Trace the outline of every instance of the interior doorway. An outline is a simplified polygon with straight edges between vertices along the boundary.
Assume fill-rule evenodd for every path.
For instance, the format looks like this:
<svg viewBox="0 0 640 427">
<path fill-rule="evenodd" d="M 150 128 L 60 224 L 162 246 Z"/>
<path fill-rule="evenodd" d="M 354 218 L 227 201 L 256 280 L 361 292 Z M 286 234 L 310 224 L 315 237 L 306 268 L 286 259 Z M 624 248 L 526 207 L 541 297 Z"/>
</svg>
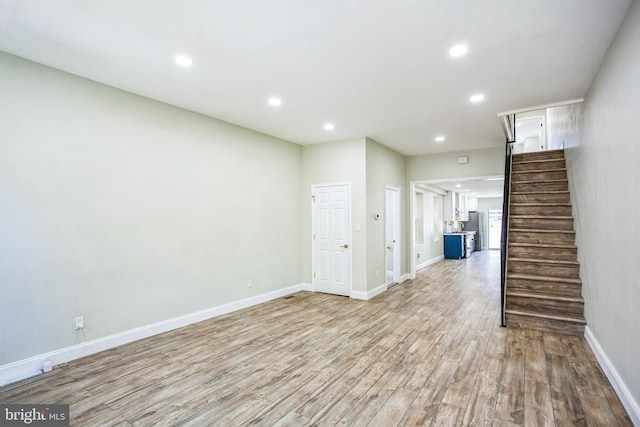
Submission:
<svg viewBox="0 0 640 427">
<path fill-rule="evenodd" d="M 385 262 L 386 278 L 385 282 L 388 288 L 400 282 L 400 225 L 399 220 L 400 202 L 399 198 L 400 188 L 386 186 L 385 209 Z"/>
<path fill-rule="evenodd" d="M 501 236 L 502 226 L 502 209 L 498 210 L 488 210 L 488 220 L 489 228 L 488 239 L 489 249 L 500 249 Z"/>
</svg>

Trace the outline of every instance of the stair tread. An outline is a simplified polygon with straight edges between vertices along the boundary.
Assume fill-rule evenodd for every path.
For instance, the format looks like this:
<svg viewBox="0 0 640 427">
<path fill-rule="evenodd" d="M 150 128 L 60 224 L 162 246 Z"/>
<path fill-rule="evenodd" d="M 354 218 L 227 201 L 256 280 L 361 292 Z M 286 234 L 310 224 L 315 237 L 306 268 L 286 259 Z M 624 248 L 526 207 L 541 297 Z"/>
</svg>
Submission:
<svg viewBox="0 0 640 427">
<path fill-rule="evenodd" d="M 521 184 L 528 183 L 543 183 L 545 184 L 563 182 L 568 182 L 568 179 L 564 178 L 566 179 L 554 179 L 534 180 L 521 180 L 523 181 L 512 180 L 512 184 L 515 183 Z"/>
<path fill-rule="evenodd" d="M 581 279 L 570 278 L 562 277 L 540 276 L 536 275 L 530 275 L 515 273 L 507 273 L 507 279 L 516 279 L 547 282 L 552 282 L 569 283 L 577 285 L 581 285 L 582 283 Z"/>
<path fill-rule="evenodd" d="M 559 244 L 537 243 L 529 243 L 511 242 L 508 246 L 527 247 L 534 247 L 547 248 L 570 249 L 577 249 L 577 245 L 573 244 Z"/>
<path fill-rule="evenodd" d="M 510 291 L 508 290 L 506 294 L 507 296 L 516 297 L 520 297 L 540 299 L 559 301 L 570 302 L 584 303 L 584 299 L 581 297 L 574 297 L 555 294 L 550 293 L 538 292 L 535 293 L 519 291 Z"/>
<path fill-rule="evenodd" d="M 527 173 L 546 173 L 550 172 L 567 171 L 566 167 L 562 168 L 544 169 L 524 170 L 512 171 L 512 174 Z"/>
<path fill-rule="evenodd" d="M 581 317 L 564 316 L 552 315 L 535 312 L 530 311 L 510 310 L 505 310 L 505 313 L 510 314 L 524 316 L 540 318 L 553 320 L 564 321 L 564 322 L 582 324 L 586 325 L 587 323 L 585 318 L 581 316 Z"/>
<path fill-rule="evenodd" d="M 524 232 L 529 233 L 533 232 L 542 233 L 570 233 L 575 234 L 575 230 L 558 230 L 536 229 L 521 229 L 511 228 L 510 227 L 509 232 Z"/>
<path fill-rule="evenodd" d="M 573 219 L 573 216 L 559 215 L 554 216 L 546 215 L 510 215 L 510 218 L 521 219 Z"/>
<path fill-rule="evenodd" d="M 561 202 L 514 202 L 510 203 L 511 206 L 526 207 L 555 207 L 559 206 L 564 207 L 572 207 L 571 203 Z"/>
<path fill-rule="evenodd" d="M 521 195 L 542 194 L 567 194 L 570 192 L 567 190 L 534 190 L 536 191 L 532 191 L 518 192 L 517 191 L 511 192 L 511 195 Z"/>
<path fill-rule="evenodd" d="M 509 257 L 507 261 L 525 262 L 545 264 L 568 265 L 579 265 L 579 261 L 557 260 L 547 260 L 543 259 L 525 258 L 513 258 Z"/>
</svg>

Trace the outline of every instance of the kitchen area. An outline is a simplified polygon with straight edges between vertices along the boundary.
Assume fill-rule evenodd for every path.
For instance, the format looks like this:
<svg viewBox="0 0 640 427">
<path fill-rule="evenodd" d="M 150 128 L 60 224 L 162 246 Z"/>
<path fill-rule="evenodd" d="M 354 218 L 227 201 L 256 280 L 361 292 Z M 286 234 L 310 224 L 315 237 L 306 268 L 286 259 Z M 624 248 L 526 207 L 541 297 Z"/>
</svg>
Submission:
<svg viewBox="0 0 640 427">
<path fill-rule="evenodd" d="M 444 236 L 444 259 L 461 259 L 471 257 L 474 251 L 480 251 L 486 248 L 486 229 L 484 213 L 478 211 L 478 199 L 454 192 L 449 192 L 444 197 L 444 216 L 445 220 L 443 238 Z"/>
<path fill-rule="evenodd" d="M 470 180 L 451 180 L 414 184 L 411 212 L 413 226 L 412 237 L 412 252 L 416 271 L 444 259 L 465 260 L 470 258 L 478 251 L 493 249 L 499 244 L 502 203 L 502 177 L 483 177 Z M 492 220 L 495 216 L 499 221 Z"/>
</svg>

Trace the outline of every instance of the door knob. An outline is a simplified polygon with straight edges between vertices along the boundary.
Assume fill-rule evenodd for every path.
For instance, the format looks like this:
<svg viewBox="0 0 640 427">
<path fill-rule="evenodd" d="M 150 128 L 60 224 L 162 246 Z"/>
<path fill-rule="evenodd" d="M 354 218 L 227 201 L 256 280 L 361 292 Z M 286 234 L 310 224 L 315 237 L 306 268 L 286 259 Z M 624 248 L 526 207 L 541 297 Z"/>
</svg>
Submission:
<svg viewBox="0 0 640 427">
<path fill-rule="evenodd" d="M 345 243 L 342 247 L 346 249 L 350 246 L 349 245 Z"/>
<path fill-rule="evenodd" d="M 394 248 L 390 246 L 387 246 L 388 251 L 389 250 L 392 250 Z"/>
</svg>

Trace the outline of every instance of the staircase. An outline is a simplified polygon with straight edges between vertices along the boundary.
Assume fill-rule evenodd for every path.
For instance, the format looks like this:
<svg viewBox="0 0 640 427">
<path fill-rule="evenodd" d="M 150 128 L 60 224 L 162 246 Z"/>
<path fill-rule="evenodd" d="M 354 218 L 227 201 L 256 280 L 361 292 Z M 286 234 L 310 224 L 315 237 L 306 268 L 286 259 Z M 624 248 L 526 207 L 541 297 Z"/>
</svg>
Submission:
<svg viewBox="0 0 640 427">
<path fill-rule="evenodd" d="M 583 315 L 584 301 L 581 295 L 581 281 L 579 277 L 579 268 L 564 155 L 562 150 L 513 154 L 512 163 L 507 262 L 507 276 L 505 313 L 507 326 L 555 331 L 572 334 L 583 334 L 586 321 Z"/>
</svg>

